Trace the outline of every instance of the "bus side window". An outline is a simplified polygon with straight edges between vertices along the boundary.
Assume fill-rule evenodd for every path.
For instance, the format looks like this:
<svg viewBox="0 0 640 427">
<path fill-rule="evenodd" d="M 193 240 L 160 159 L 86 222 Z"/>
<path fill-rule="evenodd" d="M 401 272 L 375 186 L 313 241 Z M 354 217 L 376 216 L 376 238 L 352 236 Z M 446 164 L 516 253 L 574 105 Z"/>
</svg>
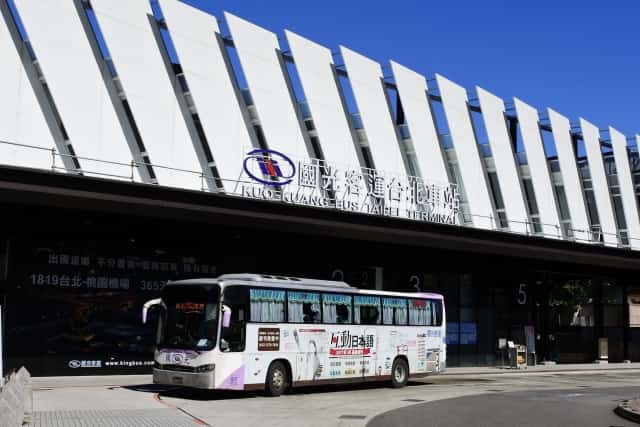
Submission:
<svg viewBox="0 0 640 427">
<path fill-rule="evenodd" d="M 443 302 L 439 300 L 434 300 L 433 302 L 432 300 L 433 307 L 432 311 L 433 310 L 435 321 L 434 326 L 440 326 L 442 325 L 443 317 Z"/>
<path fill-rule="evenodd" d="M 304 323 L 320 323 L 320 312 L 314 308 L 314 304 L 310 303 L 303 303 L 303 319 Z"/>
<path fill-rule="evenodd" d="M 293 323 L 321 323 L 320 302 L 320 293 L 305 292 L 287 291 L 288 322 Z"/>
<path fill-rule="evenodd" d="M 252 288 L 250 291 L 250 321 L 261 323 L 282 323 L 285 319 L 285 290 L 257 288 Z"/>
<path fill-rule="evenodd" d="M 338 294 L 322 294 L 322 308 L 323 322 L 330 324 L 347 324 L 351 323 L 352 303 L 352 298 L 350 295 Z"/>
<path fill-rule="evenodd" d="M 381 324 L 380 298 L 379 297 L 363 295 L 356 295 L 354 298 L 354 324 L 372 325 Z"/>
<path fill-rule="evenodd" d="M 366 325 L 375 325 L 380 323 L 380 312 L 378 307 L 372 306 L 361 306 L 359 311 L 360 315 L 360 323 Z"/>
<path fill-rule="evenodd" d="M 394 324 L 397 325 L 407 325 L 408 323 L 408 310 L 407 305 L 408 301 L 405 299 L 401 299 L 402 303 L 402 305 L 398 307 L 395 308 L 395 313 Z"/>
<path fill-rule="evenodd" d="M 403 298 L 387 297 L 389 298 L 383 298 L 383 323 L 386 325 L 407 325 L 408 315 L 407 300 Z"/>
<path fill-rule="evenodd" d="M 431 317 L 430 319 L 431 312 L 431 304 L 430 300 L 416 299 L 409 299 L 409 324 L 413 326 L 430 326 Z"/>
</svg>

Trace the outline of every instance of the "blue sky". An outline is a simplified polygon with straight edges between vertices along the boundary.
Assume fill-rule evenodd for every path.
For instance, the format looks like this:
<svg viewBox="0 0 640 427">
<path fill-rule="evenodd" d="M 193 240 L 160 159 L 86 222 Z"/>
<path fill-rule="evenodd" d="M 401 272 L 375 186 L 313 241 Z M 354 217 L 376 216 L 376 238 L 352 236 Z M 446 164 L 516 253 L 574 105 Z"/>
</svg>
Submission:
<svg viewBox="0 0 640 427">
<path fill-rule="evenodd" d="M 639 0 L 579 1 L 547 0 L 525 1 L 484 0 L 480 1 L 460 0 L 456 1 L 402 0 L 389 1 L 335 0 L 311 1 L 274 0 L 268 1 L 242 0 L 185 0 L 190 4 L 202 9 L 223 20 L 223 11 L 228 11 L 268 29 L 282 37 L 286 28 L 324 45 L 335 52 L 341 44 L 377 60 L 383 65 L 385 74 L 389 74 L 388 60 L 393 59 L 432 78 L 437 72 L 471 89 L 478 85 L 508 100 L 515 96 L 539 108 L 542 116 L 548 106 L 570 118 L 574 124 L 580 115 L 604 130 L 610 124 L 629 136 L 640 133 L 640 5 Z"/>
</svg>

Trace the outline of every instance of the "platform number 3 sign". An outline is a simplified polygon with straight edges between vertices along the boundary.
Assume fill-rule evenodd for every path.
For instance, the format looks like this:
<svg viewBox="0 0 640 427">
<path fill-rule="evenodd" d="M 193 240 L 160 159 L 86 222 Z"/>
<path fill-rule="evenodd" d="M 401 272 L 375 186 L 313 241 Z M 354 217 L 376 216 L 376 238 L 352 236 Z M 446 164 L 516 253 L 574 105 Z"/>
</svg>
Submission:
<svg viewBox="0 0 640 427">
<path fill-rule="evenodd" d="M 527 285 L 523 283 L 522 282 L 519 286 L 517 294 L 517 303 L 520 305 L 525 305 L 527 302 L 527 296 L 526 287 Z"/>
</svg>

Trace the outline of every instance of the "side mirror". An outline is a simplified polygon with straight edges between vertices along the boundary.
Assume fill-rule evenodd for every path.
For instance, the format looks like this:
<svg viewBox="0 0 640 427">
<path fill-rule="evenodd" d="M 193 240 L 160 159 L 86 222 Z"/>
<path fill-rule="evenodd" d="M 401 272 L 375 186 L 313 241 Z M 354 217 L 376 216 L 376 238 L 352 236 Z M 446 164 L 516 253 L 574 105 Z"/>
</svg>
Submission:
<svg viewBox="0 0 640 427">
<path fill-rule="evenodd" d="M 222 327 L 227 329 L 230 325 L 232 311 L 231 308 L 226 305 L 222 305 L 222 314 L 223 312 L 222 321 Z"/>
<path fill-rule="evenodd" d="M 167 308 L 161 298 L 157 298 L 157 299 L 150 300 L 146 302 L 143 306 L 142 315 L 142 324 L 146 324 L 148 316 L 148 311 L 154 306 L 162 306 L 163 308 Z"/>
</svg>

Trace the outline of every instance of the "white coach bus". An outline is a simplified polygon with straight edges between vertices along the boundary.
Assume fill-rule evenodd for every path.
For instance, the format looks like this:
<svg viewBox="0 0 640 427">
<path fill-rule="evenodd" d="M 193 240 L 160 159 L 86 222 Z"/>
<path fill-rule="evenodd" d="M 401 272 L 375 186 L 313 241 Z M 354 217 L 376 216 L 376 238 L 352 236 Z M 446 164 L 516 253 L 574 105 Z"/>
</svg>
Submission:
<svg viewBox="0 0 640 427">
<path fill-rule="evenodd" d="M 144 323 L 150 308 L 158 309 L 158 330 L 153 373 L 154 383 L 176 385 L 206 389 L 249 390 L 264 389 L 268 395 L 276 396 L 295 386 L 330 383 L 390 380 L 394 387 L 403 387 L 409 378 L 442 372 L 446 366 L 445 315 L 443 296 L 429 293 L 408 293 L 361 290 L 342 282 L 250 274 L 232 274 L 216 278 L 169 282 L 163 289 L 161 298 L 147 302 L 142 310 Z"/>
</svg>

